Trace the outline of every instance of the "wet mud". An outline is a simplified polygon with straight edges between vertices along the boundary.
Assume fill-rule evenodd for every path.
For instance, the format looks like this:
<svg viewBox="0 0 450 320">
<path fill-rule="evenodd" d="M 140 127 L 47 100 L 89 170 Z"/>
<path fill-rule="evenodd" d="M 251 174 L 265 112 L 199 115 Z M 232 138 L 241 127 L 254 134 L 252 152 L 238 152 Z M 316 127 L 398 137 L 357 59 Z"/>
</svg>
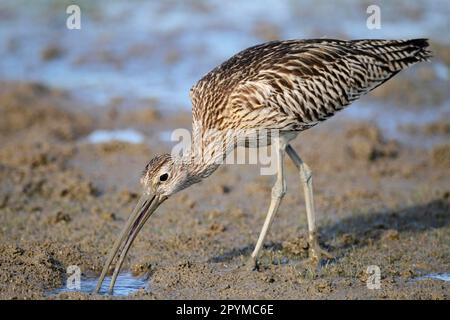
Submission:
<svg viewBox="0 0 450 320">
<path fill-rule="evenodd" d="M 376 123 L 339 118 L 330 120 L 301 134 L 293 144 L 313 171 L 317 217 L 322 245 L 336 258 L 318 267 L 308 259 L 307 226 L 303 191 L 294 165 L 287 160 L 287 193 L 267 238 L 259 271 L 248 271 L 245 264 L 253 248 L 266 213 L 273 177 L 259 175 L 258 165 L 231 165 L 221 167 L 212 177 L 169 199 L 147 223 L 136 240 L 124 265 L 124 271 L 145 278 L 147 286 L 125 296 L 94 295 L 88 292 L 60 292 L 68 279 L 67 268 L 74 264 L 81 269 L 83 277 L 98 277 L 110 246 L 139 196 L 139 177 L 147 161 L 157 153 L 170 151 L 170 143 L 161 139 L 159 132 L 173 128 L 190 128 L 191 115 L 187 112 L 160 112 L 146 102 L 139 108 L 125 112 L 115 104 L 102 107 L 105 112 L 93 112 L 94 108 L 79 108 L 77 100 L 67 93 L 38 83 L 3 82 L 0 91 L 0 272 L 0 299 L 209 299 L 213 298 L 280 299 L 448 299 L 449 282 L 433 278 L 424 278 L 427 274 L 446 273 L 450 270 L 450 196 L 449 145 L 444 143 L 427 148 L 412 147 L 386 135 Z M 132 128 L 145 136 L 145 142 L 135 144 L 116 141 L 91 144 L 85 138 L 97 129 L 110 130 Z M 377 265 L 381 273 L 381 289 L 369 289 L 367 267 Z M 440 124 L 436 129 L 419 129 L 405 134 L 431 136 L 449 134 Z"/>
</svg>

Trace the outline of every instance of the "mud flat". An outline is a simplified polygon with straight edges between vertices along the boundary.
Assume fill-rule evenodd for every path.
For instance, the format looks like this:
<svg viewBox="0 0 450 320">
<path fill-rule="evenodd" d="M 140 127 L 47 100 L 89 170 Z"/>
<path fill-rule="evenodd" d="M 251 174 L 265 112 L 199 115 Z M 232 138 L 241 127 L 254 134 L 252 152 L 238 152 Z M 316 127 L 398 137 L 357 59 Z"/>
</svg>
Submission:
<svg viewBox="0 0 450 320">
<path fill-rule="evenodd" d="M 302 193 L 294 166 L 288 162 L 288 192 L 268 237 L 260 272 L 249 272 L 243 266 L 253 247 L 266 212 L 273 176 L 260 176 L 258 166 L 234 165 L 221 167 L 211 178 L 175 196 L 164 204 L 138 236 L 124 267 L 125 271 L 145 278 L 146 287 L 125 296 L 109 297 L 81 292 L 56 292 L 67 280 L 66 268 L 71 265 L 80 266 L 84 278 L 98 276 L 108 250 L 134 204 L 139 192 L 138 178 L 147 161 L 156 153 L 170 151 L 170 146 L 159 138 L 163 130 L 179 127 L 190 128 L 190 113 L 167 114 L 149 110 L 117 111 L 112 107 L 101 113 L 82 108 L 67 93 L 35 83 L 2 83 L 0 94 L 0 276 L 0 298 L 5 299 L 166 299 L 238 298 L 289 299 L 448 299 L 449 284 L 444 277 L 427 277 L 427 275 L 448 273 L 450 269 L 450 196 L 449 145 L 444 143 L 431 148 L 409 147 L 387 136 L 373 123 L 331 120 L 300 135 L 294 145 L 313 169 L 321 243 L 337 258 L 318 268 L 309 263 L 305 238 L 306 218 Z M 87 137 L 97 130 L 132 129 L 145 136 L 144 142 L 107 141 L 89 144 Z M 381 271 L 381 289 L 367 289 L 367 266 L 378 265 Z M 427 135 L 448 134 L 440 131 L 427 130 Z"/>
</svg>

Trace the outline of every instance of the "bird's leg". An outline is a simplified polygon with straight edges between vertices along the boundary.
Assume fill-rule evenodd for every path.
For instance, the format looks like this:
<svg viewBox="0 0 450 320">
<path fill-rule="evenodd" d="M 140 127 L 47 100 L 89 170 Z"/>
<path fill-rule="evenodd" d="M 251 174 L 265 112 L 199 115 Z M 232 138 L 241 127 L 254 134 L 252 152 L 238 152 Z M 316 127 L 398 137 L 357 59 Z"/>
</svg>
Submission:
<svg viewBox="0 0 450 320">
<path fill-rule="evenodd" d="M 254 250 L 251 255 L 248 267 L 253 270 L 258 268 L 258 264 L 257 259 L 261 249 L 263 245 L 264 240 L 275 215 L 278 210 L 281 200 L 285 194 L 286 190 L 286 186 L 284 172 L 284 163 L 283 163 L 287 141 L 282 137 L 280 137 L 275 140 L 276 146 L 277 168 L 277 176 L 276 181 L 272 189 L 271 201 L 267 215 L 265 221 Z"/>
<path fill-rule="evenodd" d="M 301 181 L 303 186 L 305 198 L 307 216 L 308 224 L 308 238 L 310 254 L 312 259 L 320 262 L 321 258 L 324 257 L 328 259 L 333 259 L 333 256 L 319 246 L 317 231 L 315 221 L 315 214 L 313 196 L 312 177 L 312 173 L 308 165 L 302 161 L 302 160 L 292 147 L 291 145 L 287 145 L 286 150 L 289 156 L 293 161 L 299 171 Z"/>
</svg>

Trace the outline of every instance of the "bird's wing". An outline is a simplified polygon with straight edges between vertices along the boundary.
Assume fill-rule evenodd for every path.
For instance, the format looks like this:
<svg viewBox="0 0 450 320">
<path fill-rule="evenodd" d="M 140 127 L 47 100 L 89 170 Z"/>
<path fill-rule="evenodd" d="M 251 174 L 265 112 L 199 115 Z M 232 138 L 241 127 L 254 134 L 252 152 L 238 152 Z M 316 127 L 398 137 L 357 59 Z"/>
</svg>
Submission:
<svg viewBox="0 0 450 320">
<path fill-rule="evenodd" d="M 323 39 L 308 40 L 274 41 L 247 49 L 239 53 L 212 71 L 201 80 L 191 90 L 194 120 L 204 124 L 219 123 L 228 128 L 275 128 L 283 130 L 302 130 L 328 118 L 336 112 L 376 87 L 410 64 L 427 59 L 429 52 L 423 50 L 428 45 L 424 39 L 391 41 L 387 40 L 361 40 L 347 41 Z"/>
<path fill-rule="evenodd" d="M 368 73 L 363 59 L 356 60 L 354 53 L 344 47 L 327 43 L 306 45 L 301 52 L 292 51 L 286 54 L 283 58 L 260 70 L 256 77 L 238 84 L 230 95 L 229 108 L 234 111 L 230 114 L 240 116 L 240 123 L 246 126 L 260 123 L 267 127 L 283 129 L 301 130 L 314 125 L 330 116 L 359 97 L 363 93 L 370 89 Z"/>
</svg>

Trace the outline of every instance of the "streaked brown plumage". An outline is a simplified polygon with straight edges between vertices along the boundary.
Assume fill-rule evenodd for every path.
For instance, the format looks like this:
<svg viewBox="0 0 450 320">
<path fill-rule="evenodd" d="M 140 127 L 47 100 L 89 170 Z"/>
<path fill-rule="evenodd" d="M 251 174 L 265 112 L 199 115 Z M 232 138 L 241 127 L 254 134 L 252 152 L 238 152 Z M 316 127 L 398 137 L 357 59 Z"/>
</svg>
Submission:
<svg viewBox="0 0 450 320">
<path fill-rule="evenodd" d="M 311 171 L 289 144 L 297 134 L 327 119 L 346 106 L 383 83 L 405 68 L 417 62 L 428 60 L 431 56 L 426 39 L 401 40 L 357 40 L 347 41 L 331 39 L 274 41 L 252 47 L 240 52 L 205 75 L 191 90 L 193 121 L 193 145 L 179 160 L 168 154 L 155 157 L 146 167 L 141 181 L 144 187 L 144 194 L 112 249 L 101 275 L 96 291 L 100 289 L 101 284 L 114 258 L 119 254 L 110 288 L 111 292 L 126 254 L 139 230 L 157 207 L 171 195 L 211 175 L 219 165 L 217 161 L 237 146 L 246 142 L 248 130 L 276 130 L 281 134 L 276 138 L 278 171 L 276 182 L 272 190 L 272 199 L 267 217 L 252 256 L 253 268 L 268 229 L 286 191 L 283 161 L 286 152 L 298 168 L 304 190 L 311 252 L 315 259 L 327 254 L 319 247 L 316 233 Z M 211 129 L 220 134 L 206 134 Z M 232 135 L 225 134 L 231 130 Z"/>
<path fill-rule="evenodd" d="M 387 80 L 409 65 L 430 58 L 430 52 L 425 49 L 428 45 L 427 39 L 403 40 L 356 40 L 348 41 L 328 39 L 273 41 L 249 48 L 237 54 L 204 76 L 191 90 L 193 121 L 207 128 L 216 128 L 220 129 L 264 127 L 270 129 L 302 131 L 328 118 L 361 96 Z"/>
</svg>

